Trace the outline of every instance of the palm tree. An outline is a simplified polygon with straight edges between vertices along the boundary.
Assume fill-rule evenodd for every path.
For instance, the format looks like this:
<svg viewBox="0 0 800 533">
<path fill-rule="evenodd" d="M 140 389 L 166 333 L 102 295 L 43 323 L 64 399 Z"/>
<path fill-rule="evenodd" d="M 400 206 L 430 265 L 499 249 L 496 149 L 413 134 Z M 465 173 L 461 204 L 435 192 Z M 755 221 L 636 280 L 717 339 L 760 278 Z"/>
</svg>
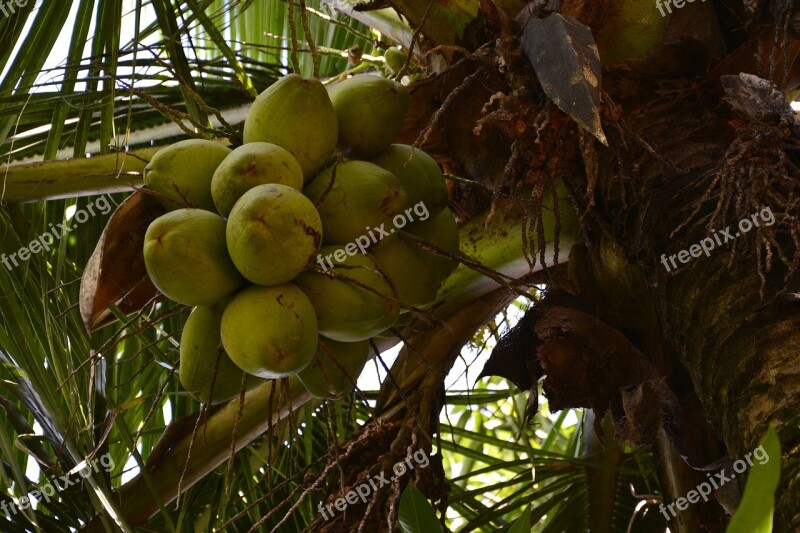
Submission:
<svg viewBox="0 0 800 533">
<path fill-rule="evenodd" d="M 664 530 L 659 504 L 672 503 L 756 447 L 772 422 L 783 450 L 775 511 L 775 530 L 791 531 L 800 526 L 798 470 L 798 227 L 796 121 L 785 99 L 796 91 L 797 28 L 792 4 L 743 1 L 672 5 L 669 18 L 643 0 L 546 3 L 400 0 L 355 8 L 348 2 L 101 1 L 78 0 L 53 3 L 11 2 L 0 21 L 0 151 L 5 157 L 3 253 L 16 255 L 2 278 L 0 345 L 4 414 L 0 504 L 13 505 L 3 531 L 115 530 L 386 530 L 398 522 L 409 532 L 439 527 L 425 497 L 434 502 L 447 526 L 460 531 L 523 529 L 530 523 L 540 531 Z M 240 123 L 253 96 L 289 70 L 332 79 L 348 70 L 373 70 L 411 82 L 412 105 L 401 140 L 432 153 L 450 175 L 450 203 L 460 218 L 463 263 L 441 288 L 435 308 L 372 344 L 385 376 L 379 391 L 319 405 L 295 379 L 265 384 L 221 406 L 200 407 L 176 384 L 177 342 L 188 308 L 158 300 L 142 285 L 140 248 L 133 245 L 147 223 L 147 204 L 127 195 L 142 182 L 142 168 L 159 147 L 186 136 L 240 140 Z M 671 531 L 722 530 L 738 504 L 741 486 L 731 482 L 709 501 L 692 504 L 669 518 Z M 331 518 L 319 510 L 416 451 L 421 449 L 431 462 Z M 496 345 L 475 391 L 447 390 L 444 378 L 459 360 Z M 85 481 L 27 508 L 21 498 L 102 457 L 112 467 L 91 470 Z M 385 48 L 398 44 L 411 53 L 397 72 L 383 62 Z M 730 245 L 714 238 L 743 219 L 753 222 Z M 53 230 L 53 253 L 34 253 L 33 238 Z M 754 514 L 772 514 L 768 482 Z M 102 197 L 123 204 L 107 226 Z M 391 369 L 380 355 L 403 341 Z M 573 408 L 584 408 L 578 423 L 567 424 Z M 543 401 L 558 415 L 537 414 Z"/>
</svg>

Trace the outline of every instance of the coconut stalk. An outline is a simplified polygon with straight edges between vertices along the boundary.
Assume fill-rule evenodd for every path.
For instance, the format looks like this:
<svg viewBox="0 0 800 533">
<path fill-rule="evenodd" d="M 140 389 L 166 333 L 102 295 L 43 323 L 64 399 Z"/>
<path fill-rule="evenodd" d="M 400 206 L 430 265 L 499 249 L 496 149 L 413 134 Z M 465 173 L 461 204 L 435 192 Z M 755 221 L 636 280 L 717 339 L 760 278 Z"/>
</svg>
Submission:
<svg viewBox="0 0 800 533">
<path fill-rule="evenodd" d="M 233 447 L 237 452 L 289 414 L 290 409 L 297 410 L 313 398 L 295 378 L 289 378 L 289 402 L 285 397 L 272 413 L 271 420 L 263 414 L 269 410 L 269 398 L 274 382 L 270 381 L 246 393 L 242 416 L 237 425 L 238 400 L 233 400 L 218 408 L 212 408 L 198 428 L 190 457 L 189 450 L 197 414 L 173 422 L 168 427 L 147 463 L 146 470 L 118 490 L 117 499 L 128 523 L 134 526 L 142 525 L 163 506 L 177 498 L 180 490 L 184 491 L 215 469 L 230 457 L 232 435 L 236 426 L 236 441 Z M 503 285 L 508 286 L 542 268 L 540 263 L 532 270 L 523 255 L 522 232 L 525 216 L 521 209 L 512 209 L 504 220 L 498 218 L 487 223 L 488 212 L 461 228 L 462 249 L 485 266 L 498 272 L 491 275 L 498 280 L 492 280 L 481 274 L 468 272 L 462 264 L 438 294 L 434 315 L 444 319 L 468 304 Z M 570 203 L 561 198 L 558 263 L 567 261 L 569 248 L 579 239 L 578 222 Z M 554 245 L 555 215 L 551 206 L 544 202 L 545 256 L 552 261 L 556 255 Z M 399 339 L 387 339 L 378 346 L 381 352 L 397 343 Z M 87 531 L 98 531 L 99 523 L 96 519 Z M 425 357 L 434 360 L 443 354 L 425 353 Z M 496 274 L 503 274 L 509 281 Z"/>
<path fill-rule="evenodd" d="M 459 230 L 461 253 L 499 274 L 515 280 L 542 269 L 538 251 L 541 244 L 531 239 L 531 248 L 526 255 L 536 255 L 537 262 L 532 270 L 524 251 L 523 228 L 526 222 L 523 202 L 511 206 L 509 215 L 503 215 L 506 208 L 503 204 L 496 207 L 493 215 L 486 213 L 469 222 Z M 565 262 L 566 257 L 580 232 L 579 223 L 563 186 L 557 186 L 560 207 L 557 215 L 552 202 L 552 196 L 548 191 L 543 194 L 542 222 L 547 245 L 544 250 L 545 265 L 551 266 Z M 437 312 L 448 315 L 461 305 L 493 290 L 501 285 L 503 279 L 491 278 L 465 264 L 460 264 L 456 270 L 444 283 L 437 296 L 436 305 Z M 558 237 L 558 247 L 554 246 L 555 240 L 554 229 L 559 222 L 562 227 Z"/>
<path fill-rule="evenodd" d="M 129 192 L 136 186 L 142 185 L 144 168 L 155 153 L 164 147 L 153 147 L 128 152 L 59 161 L 49 161 L 0 167 L 0 175 L 3 179 L 2 200 L 8 203 L 21 203 L 127 191 Z"/>
<path fill-rule="evenodd" d="M 355 10 L 356 6 L 363 3 L 352 0 L 322 0 L 329 6 L 379 31 L 390 39 L 406 47 L 410 47 L 413 31 L 420 27 L 427 40 L 434 45 L 469 45 L 475 31 L 470 25 L 479 17 L 480 1 L 474 0 L 391 0 L 391 8 L 372 10 Z M 604 2 L 604 7 L 594 12 L 603 14 L 602 25 L 589 24 L 596 33 L 602 61 L 610 62 L 637 57 L 643 57 L 658 47 L 665 37 L 669 16 L 664 17 L 653 7 L 652 0 L 619 0 L 612 2 Z M 585 0 L 563 0 L 559 2 L 549 1 L 551 8 L 559 4 L 561 13 L 575 16 L 585 23 L 594 21 L 585 20 L 593 10 L 586 9 Z M 511 19 L 530 3 L 525 0 L 498 0 L 494 3 Z M 397 13 L 401 14 L 409 20 L 408 24 L 403 23 Z"/>
<path fill-rule="evenodd" d="M 209 409 L 207 419 L 198 426 L 192 444 L 192 436 L 199 413 L 188 416 L 170 424 L 147 461 L 147 471 L 132 480 L 118 490 L 115 497 L 128 523 L 134 526 L 144 523 L 164 505 L 177 498 L 179 493 L 187 490 L 215 468 L 230 458 L 232 437 L 240 406 L 238 397 L 215 409 Z M 265 414 L 268 410 L 273 387 L 280 385 L 278 381 L 270 380 L 247 393 L 236 431 L 237 438 L 233 447 L 237 452 L 267 430 L 270 419 Z M 274 398 L 281 397 L 280 403 L 274 402 L 271 418 L 273 425 L 289 415 L 290 407 L 295 410 L 314 399 L 295 377 L 289 377 L 288 382 L 289 401 L 276 390 Z M 103 531 L 98 518 L 87 527 L 87 531 Z"/>
<path fill-rule="evenodd" d="M 131 192 L 137 187 L 143 185 L 145 167 L 156 153 L 169 145 L 152 147 L 106 155 L 65 160 L 55 160 L 24 164 L 13 164 L 0 167 L 0 174 L 3 180 L 3 188 L 0 197 L 6 203 L 23 203 L 122 192 Z M 226 137 L 213 140 L 225 146 L 229 146 L 230 142 Z"/>
<path fill-rule="evenodd" d="M 355 9 L 359 2 L 352 0 L 323 0 L 323 2 L 332 8 L 378 31 L 393 41 L 405 47 L 409 47 L 411 43 L 413 31 L 401 18 L 395 10 L 388 8 L 366 11 L 358 11 Z"/>
</svg>

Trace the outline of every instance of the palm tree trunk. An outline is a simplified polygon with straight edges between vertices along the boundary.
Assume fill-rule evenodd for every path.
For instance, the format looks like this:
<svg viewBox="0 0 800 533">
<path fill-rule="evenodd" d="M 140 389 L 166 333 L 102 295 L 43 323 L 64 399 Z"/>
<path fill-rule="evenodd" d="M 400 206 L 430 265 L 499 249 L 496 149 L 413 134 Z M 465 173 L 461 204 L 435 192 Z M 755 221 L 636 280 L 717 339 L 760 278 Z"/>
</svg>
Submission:
<svg viewBox="0 0 800 533">
<path fill-rule="evenodd" d="M 685 374 L 690 379 L 687 397 L 696 394 L 695 410 L 702 409 L 733 460 L 756 447 L 770 422 L 775 422 L 784 449 L 782 484 L 778 492 L 776 531 L 788 531 L 800 528 L 800 474 L 797 452 L 800 436 L 800 307 L 786 296 L 798 291 L 798 190 L 800 174 L 793 160 L 798 143 L 785 100 L 776 112 L 782 119 L 736 113 L 722 102 L 721 76 L 740 72 L 785 72 L 783 90 L 795 87 L 798 42 L 777 29 L 762 27 L 710 77 L 704 78 L 708 68 L 691 44 L 667 47 L 646 62 L 634 62 L 603 72 L 603 127 L 609 138 L 608 149 L 576 130 L 558 145 L 536 144 L 537 153 L 528 160 L 581 153 L 585 175 L 580 180 L 569 175 L 566 180 L 580 212 L 595 274 L 580 296 L 595 305 L 598 314 L 610 317 L 621 330 L 646 335 L 638 344 L 662 373 Z M 510 78 L 477 57 L 468 72 L 483 68 L 481 76 L 453 80 L 455 70 L 443 71 L 443 91 L 419 88 L 414 106 L 421 118 L 435 116 L 435 133 L 430 147 L 462 169 L 477 169 L 471 177 L 490 187 L 503 181 L 493 170 L 506 168 L 502 161 L 490 168 L 485 153 L 475 149 L 473 129 L 487 100 L 480 92 L 511 94 Z M 734 225 L 769 206 L 777 220 L 740 237 L 734 244 L 716 245 L 708 257 L 693 258 L 686 269 L 666 268 L 662 260 L 711 236 L 712 231 Z M 489 132 L 484 126 L 480 143 L 504 154 L 510 142 L 506 131 Z M 750 102 L 753 109 L 767 109 L 783 98 L 767 91 Z M 596 13 L 580 13 L 586 23 L 599 21 Z M 481 82 L 461 90 L 462 80 Z M 785 43 L 775 51 L 763 43 Z M 451 109 L 440 109 L 445 98 L 451 100 Z M 664 483 L 665 487 L 681 491 L 680 484 Z M 672 500 L 686 492 L 666 494 Z M 758 58 L 746 51 L 761 50 Z M 686 77 L 699 79 L 691 86 Z M 417 133 L 427 125 L 417 124 Z"/>
<path fill-rule="evenodd" d="M 701 97 L 689 92 L 660 99 L 620 101 L 624 121 L 631 128 L 628 137 L 645 141 L 625 152 L 620 146 L 621 161 L 610 151 L 601 151 L 598 187 L 606 201 L 595 210 L 596 220 L 611 230 L 625 257 L 643 274 L 665 338 L 687 372 L 706 415 L 734 460 L 755 448 L 770 422 L 776 423 L 784 452 L 776 516 L 776 532 L 800 528 L 800 468 L 796 451 L 800 441 L 800 306 L 782 297 L 786 288 L 798 287 L 798 272 L 789 268 L 799 252 L 796 240 L 798 205 L 791 195 L 800 186 L 800 175 L 790 162 L 796 142 L 778 127 L 768 127 L 751 119 L 737 117 L 734 129 L 729 109 L 709 107 L 720 87 L 713 85 Z M 741 235 L 735 243 L 714 247 L 709 256 L 694 257 L 684 272 L 675 272 L 668 257 L 701 241 L 726 226 L 734 227 L 754 212 L 762 213 L 767 206 L 776 218 L 773 225 Z M 773 257 L 771 272 L 767 272 L 764 259 L 767 248 L 780 248 L 788 265 Z M 732 207 L 713 219 L 717 202 L 729 202 Z M 612 264 L 598 265 L 612 277 L 618 269 Z M 610 200 L 628 195 L 627 205 Z M 743 159 L 734 158 L 738 149 L 747 155 Z M 765 140 L 751 141 L 751 136 L 759 134 Z M 715 178 L 720 180 L 717 187 L 711 186 Z M 663 265 L 665 256 L 671 272 Z"/>
</svg>

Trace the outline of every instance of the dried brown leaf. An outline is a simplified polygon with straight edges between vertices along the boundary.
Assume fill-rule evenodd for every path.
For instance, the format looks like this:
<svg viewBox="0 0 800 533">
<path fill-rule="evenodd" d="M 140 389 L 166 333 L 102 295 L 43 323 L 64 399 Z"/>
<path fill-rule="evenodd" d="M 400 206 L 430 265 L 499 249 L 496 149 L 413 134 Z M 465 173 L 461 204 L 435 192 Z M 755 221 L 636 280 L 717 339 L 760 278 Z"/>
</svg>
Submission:
<svg viewBox="0 0 800 533">
<path fill-rule="evenodd" d="M 81 282 L 79 304 L 82 318 L 88 331 L 92 332 L 116 320 L 109 307 L 116 305 L 125 313 L 136 312 L 159 292 L 148 278 L 144 262 L 143 251 L 144 236 L 150 222 L 166 212 L 155 197 L 140 190 L 131 195 L 118 207 L 109 220 L 84 271 Z"/>
<path fill-rule="evenodd" d="M 598 49 L 590 29 L 571 16 L 552 13 L 544 18 L 530 17 L 525 24 L 521 38 L 522 47 L 533 67 L 537 77 L 546 95 L 563 111 L 581 126 L 591 133 L 604 145 L 608 145 L 601 123 L 598 109 L 601 89 L 601 67 Z"/>
</svg>

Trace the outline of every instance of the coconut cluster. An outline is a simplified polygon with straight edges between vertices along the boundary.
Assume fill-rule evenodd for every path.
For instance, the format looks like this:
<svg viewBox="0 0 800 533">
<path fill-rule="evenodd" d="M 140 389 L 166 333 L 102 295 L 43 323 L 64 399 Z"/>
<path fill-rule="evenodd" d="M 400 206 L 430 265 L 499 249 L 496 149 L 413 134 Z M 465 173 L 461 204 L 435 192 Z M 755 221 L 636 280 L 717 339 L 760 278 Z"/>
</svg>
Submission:
<svg viewBox="0 0 800 533">
<path fill-rule="evenodd" d="M 145 237 L 144 259 L 151 282 L 169 299 L 195 307 L 186 322 L 180 342 L 180 381 L 189 394 L 203 403 L 221 403 L 264 380 L 296 375 L 316 398 L 337 398 L 349 393 L 369 357 L 369 339 L 384 334 L 408 308 L 428 306 L 457 263 L 434 251 L 458 252 L 458 235 L 454 215 L 448 210 L 446 181 L 436 161 L 419 149 L 392 143 L 400 133 L 410 101 L 406 87 L 386 78 L 365 75 L 349 78 L 328 92 L 320 81 L 293 74 L 283 77 L 258 96 L 244 122 L 243 145 L 233 150 L 210 140 L 181 141 L 159 151 L 145 168 L 145 184 L 169 212 L 150 223 Z"/>
</svg>

